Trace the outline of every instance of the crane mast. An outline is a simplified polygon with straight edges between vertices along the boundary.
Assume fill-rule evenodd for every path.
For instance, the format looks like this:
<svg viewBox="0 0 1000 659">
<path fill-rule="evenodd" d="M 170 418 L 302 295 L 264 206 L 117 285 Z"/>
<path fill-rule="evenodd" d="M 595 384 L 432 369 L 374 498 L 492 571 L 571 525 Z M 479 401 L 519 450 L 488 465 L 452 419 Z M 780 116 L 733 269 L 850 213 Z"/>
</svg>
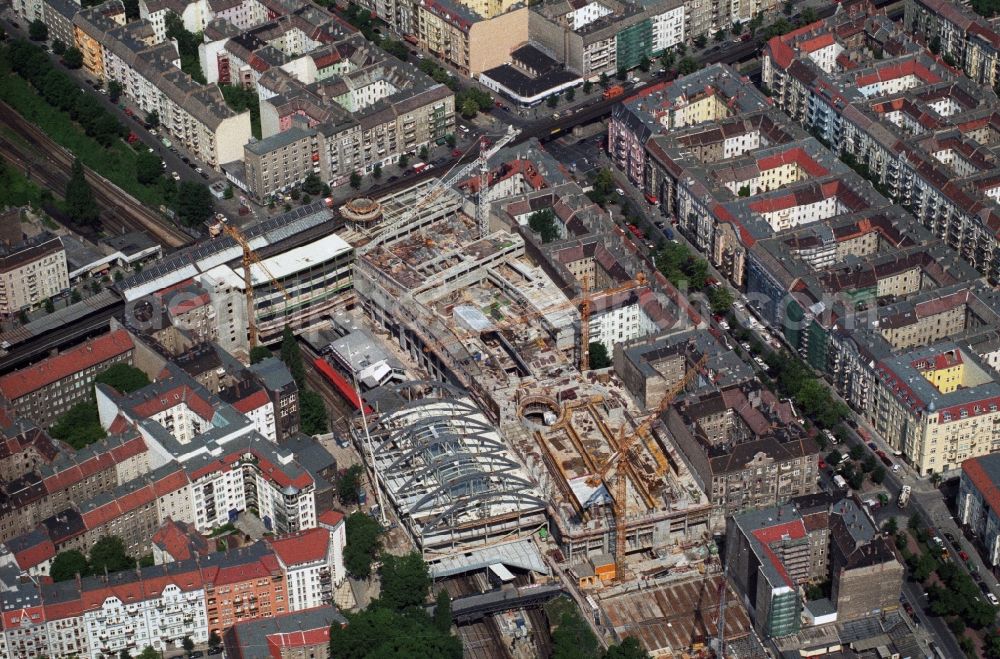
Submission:
<svg viewBox="0 0 1000 659">
<path fill-rule="evenodd" d="M 605 462 L 586 482 L 593 487 L 605 480 L 611 469 L 617 465 L 613 487 L 613 514 L 615 521 L 615 548 L 616 578 L 620 581 L 624 581 L 625 569 L 625 556 L 627 549 L 625 528 L 627 515 L 625 466 L 622 462 L 629 459 L 631 450 L 635 444 L 643 439 L 657 419 L 673 401 L 700 372 L 708 361 L 708 356 L 704 355 L 692 368 L 688 369 L 683 377 L 666 393 L 654 412 L 647 416 L 634 432 L 620 440 L 617 450 Z M 657 459 L 658 465 L 656 476 L 661 477 L 666 473 L 667 463 L 650 450 Z"/>
<path fill-rule="evenodd" d="M 485 206 L 489 198 L 486 187 L 488 173 L 487 160 L 518 136 L 519 130 L 509 125 L 507 132 L 488 149 L 484 151 L 485 141 L 480 141 L 480 151 L 477 158 L 434 184 L 417 202 L 394 221 L 381 229 L 378 235 L 359 250 L 359 254 L 366 254 L 391 239 L 397 230 L 410 222 L 420 210 L 432 202 L 457 182 L 477 169 L 479 176 L 479 189 L 477 193 L 477 224 L 482 237 L 488 230 L 488 217 Z"/>
<path fill-rule="evenodd" d="M 256 320 L 252 274 L 251 265 L 257 265 L 282 294 L 285 300 L 287 313 L 287 302 L 290 297 L 289 293 L 266 266 L 253 249 L 244 235 L 236 226 L 226 223 L 222 224 L 224 233 L 233 239 L 241 248 L 243 252 L 242 261 L 244 285 L 244 290 L 249 336 L 249 346 L 251 350 L 259 345 L 259 330 Z"/>
</svg>

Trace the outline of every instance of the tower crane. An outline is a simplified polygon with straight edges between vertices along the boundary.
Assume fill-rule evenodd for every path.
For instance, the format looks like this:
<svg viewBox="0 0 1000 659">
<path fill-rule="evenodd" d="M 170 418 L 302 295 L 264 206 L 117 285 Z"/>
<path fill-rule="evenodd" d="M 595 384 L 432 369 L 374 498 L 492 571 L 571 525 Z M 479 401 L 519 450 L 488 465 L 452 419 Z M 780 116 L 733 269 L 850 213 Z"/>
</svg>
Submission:
<svg viewBox="0 0 1000 659">
<path fill-rule="evenodd" d="M 244 274 L 244 281 L 247 319 L 249 334 L 249 345 L 251 350 L 257 346 L 259 341 L 258 330 L 256 319 L 251 265 L 257 265 L 282 294 L 285 300 L 287 313 L 287 302 L 291 295 L 287 290 L 269 270 L 253 249 L 244 235 L 236 226 L 228 223 L 222 223 L 224 233 L 230 237 L 241 247 L 243 252 L 242 263 Z"/>
<path fill-rule="evenodd" d="M 620 581 L 624 581 L 625 569 L 626 537 L 626 482 L 624 461 L 631 459 L 631 452 L 636 443 L 645 439 L 655 421 L 696 376 L 701 372 L 708 360 L 708 356 L 704 355 L 676 384 L 667 391 L 655 411 L 648 415 L 632 434 L 620 437 L 617 449 L 586 482 L 593 488 L 606 481 L 609 472 L 617 466 L 613 484 L 613 515 L 615 522 L 615 548 L 616 578 Z M 658 447 L 647 445 L 647 448 L 657 461 L 656 478 L 664 476 L 669 466 Z"/>
<path fill-rule="evenodd" d="M 382 244 L 399 229 L 411 221 L 420 210 L 432 202 L 457 182 L 478 169 L 480 184 L 478 192 L 477 217 L 481 238 L 487 231 L 486 214 L 483 208 L 489 196 L 484 188 L 485 175 L 488 159 L 513 140 L 520 131 L 509 125 L 507 132 L 490 147 L 486 148 L 485 137 L 480 143 L 480 151 L 478 157 L 437 182 L 409 209 L 389 225 L 382 228 L 378 235 L 359 250 L 362 255 L 369 252 Z"/>
<path fill-rule="evenodd" d="M 715 641 L 715 650 L 717 659 L 725 659 L 725 614 L 727 602 L 726 600 L 727 594 L 727 575 L 725 571 L 719 587 L 719 597 L 717 627 L 717 635 Z"/>
</svg>

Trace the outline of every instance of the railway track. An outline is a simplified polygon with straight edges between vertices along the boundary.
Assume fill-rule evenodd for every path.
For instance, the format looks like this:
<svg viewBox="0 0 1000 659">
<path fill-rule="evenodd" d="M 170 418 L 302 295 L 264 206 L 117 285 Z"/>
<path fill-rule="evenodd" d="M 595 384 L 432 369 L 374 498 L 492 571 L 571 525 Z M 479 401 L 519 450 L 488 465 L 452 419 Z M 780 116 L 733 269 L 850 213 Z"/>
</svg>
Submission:
<svg viewBox="0 0 1000 659">
<path fill-rule="evenodd" d="M 511 656 L 503 642 L 493 618 L 491 617 L 482 621 L 458 627 L 459 638 L 463 644 L 463 659 L 507 659 Z"/>
<path fill-rule="evenodd" d="M 59 191 L 65 188 L 74 159 L 73 154 L 50 138 L 36 126 L 25 119 L 6 103 L 0 102 L 0 122 L 18 134 L 27 146 L 0 137 L 0 146 L 6 159 L 19 168 L 28 165 L 28 176 L 48 188 Z M 155 213 L 109 180 L 86 168 L 86 177 L 91 186 L 96 201 L 103 211 L 101 215 L 102 226 L 110 230 L 140 230 L 149 234 L 158 242 L 166 247 L 177 248 L 190 244 L 193 240 L 181 231 L 167 224 Z"/>
</svg>

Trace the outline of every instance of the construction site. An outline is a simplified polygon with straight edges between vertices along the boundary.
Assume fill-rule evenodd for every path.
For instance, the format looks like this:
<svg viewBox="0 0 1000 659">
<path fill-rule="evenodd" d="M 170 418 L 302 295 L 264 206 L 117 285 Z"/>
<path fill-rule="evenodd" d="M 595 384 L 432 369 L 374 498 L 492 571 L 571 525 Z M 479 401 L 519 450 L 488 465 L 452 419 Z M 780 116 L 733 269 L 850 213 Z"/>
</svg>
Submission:
<svg viewBox="0 0 1000 659">
<path fill-rule="evenodd" d="M 717 605 L 723 579 L 710 524 L 712 506 L 680 458 L 658 416 L 678 394 L 713 383 L 704 356 L 692 343 L 653 415 L 641 410 L 612 369 L 591 370 L 588 351 L 592 309 L 601 309 L 602 297 L 650 287 L 643 271 L 601 290 L 562 290 L 528 254 L 518 228 L 491 221 L 482 208 L 445 183 L 431 181 L 378 200 L 383 224 L 365 229 L 374 238 L 358 249 L 354 282 L 357 300 L 376 334 L 425 379 L 370 391 L 365 396 L 368 414 L 354 422 L 354 443 L 367 448 L 370 474 L 439 579 L 501 563 L 527 572 L 561 576 L 574 591 L 587 594 L 602 613 L 604 630 L 633 635 L 627 624 L 611 615 L 621 599 L 650 598 L 649 615 L 668 629 L 674 620 Z M 699 652 L 711 625 L 704 624 L 668 638 L 648 638 L 650 651 Z M 705 582 L 711 596 L 656 613 L 657 594 L 691 581 Z M 733 638 L 747 634 L 747 613 L 733 597 L 726 625 Z"/>
</svg>

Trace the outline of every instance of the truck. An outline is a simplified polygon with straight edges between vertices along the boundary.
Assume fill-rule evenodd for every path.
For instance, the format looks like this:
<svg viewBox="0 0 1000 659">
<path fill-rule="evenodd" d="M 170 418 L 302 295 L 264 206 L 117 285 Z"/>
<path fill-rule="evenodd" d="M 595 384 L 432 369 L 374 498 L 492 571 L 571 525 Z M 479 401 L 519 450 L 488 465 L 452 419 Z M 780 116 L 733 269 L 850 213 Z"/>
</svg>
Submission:
<svg viewBox="0 0 1000 659">
<path fill-rule="evenodd" d="M 901 508 L 905 508 L 909 501 L 911 493 L 911 487 L 908 485 L 904 485 L 901 490 L 899 495 L 898 502 L 898 506 Z"/>
<path fill-rule="evenodd" d="M 641 240 L 645 238 L 643 233 L 635 224 L 629 223 L 627 226 L 628 230 L 637 238 Z"/>
<path fill-rule="evenodd" d="M 848 485 L 846 481 L 841 474 L 836 474 L 833 479 L 838 488 L 843 489 L 847 489 Z"/>
<path fill-rule="evenodd" d="M 412 169 L 415 173 L 419 173 L 423 171 L 427 168 L 427 164 L 419 161 L 412 164 Z"/>
<path fill-rule="evenodd" d="M 624 92 L 624 88 L 620 85 L 616 84 L 606 89 L 603 94 L 603 99 L 607 100 L 621 96 Z"/>
</svg>

